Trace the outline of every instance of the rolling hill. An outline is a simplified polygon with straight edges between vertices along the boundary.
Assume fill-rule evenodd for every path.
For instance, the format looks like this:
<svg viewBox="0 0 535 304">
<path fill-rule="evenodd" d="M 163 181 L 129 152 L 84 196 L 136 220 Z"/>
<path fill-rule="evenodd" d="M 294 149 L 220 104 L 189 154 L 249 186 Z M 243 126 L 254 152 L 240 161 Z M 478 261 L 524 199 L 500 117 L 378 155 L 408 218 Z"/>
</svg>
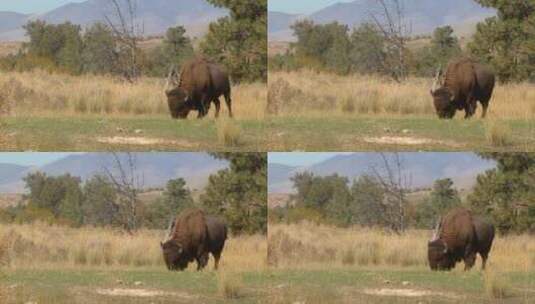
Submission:
<svg viewBox="0 0 535 304">
<path fill-rule="evenodd" d="M 204 0 L 136 0 L 137 8 L 137 15 L 136 22 L 143 30 L 144 35 L 159 35 L 164 33 L 170 26 L 183 25 L 190 36 L 200 36 L 206 33 L 209 23 L 227 14 L 226 10 L 214 7 Z M 111 20 L 116 20 L 114 8 L 109 0 L 89 0 L 79 3 L 69 3 L 43 14 L 27 15 L 10 12 L 0 12 L 0 41 L 19 41 L 25 38 L 22 26 L 31 20 L 43 20 L 49 23 L 57 24 L 68 21 L 86 27 L 96 22 L 106 22 L 105 16 L 109 16 Z M 125 3 L 123 0 L 118 3 Z"/>
<path fill-rule="evenodd" d="M 227 162 L 215 159 L 205 153 L 135 153 L 136 167 L 144 188 L 157 187 L 163 187 L 169 179 L 183 177 L 191 189 L 200 188 L 206 185 L 208 176 L 227 166 Z M 89 153 L 72 155 L 41 167 L 28 167 L 9 164 L 0 164 L 0 193 L 20 193 L 24 191 L 24 183 L 21 179 L 31 172 L 40 171 L 52 176 L 60 175 L 69 173 L 74 176 L 79 176 L 84 181 L 99 173 L 104 173 L 106 168 L 115 174 L 119 171 L 115 169 L 115 163 L 113 155 L 105 153 Z M 122 163 L 126 164 L 127 156 L 123 154 L 119 154 Z"/>
<path fill-rule="evenodd" d="M 477 22 L 481 21 L 488 17 L 495 15 L 495 10 L 484 8 L 472 0 L 457 0 L 441 1 L 419 0 L 405 0 L 405 17 L 413 35 L 429 34 L 437 27 L 447 25 L 453 26 L 459 36 L 470 35 L 473 31 Z M 268 29 L 269 41 L 288 41 L 293 39 L 290 27 L 298 19 L 308 19 L 321 24 L 337 21 L 350 27 L 354 27 L 366 22 L 373 22 L 372 15 L 379 15 L 381 10 L 376 0 L 356 0 L 351 2 L 334 4 L 308 15 L 295 15 L 278 12 L 268 12 Z"/>
<path fill-rule="evenodd" d="M 473 153 L 400 153 L 404 163 L 405 172 L 411 179 L 411 187 L 416 188 L 430 187 L 436 179 L 451 177 L 458 188 L 468 188 L 474 185 L 476 175 L 495 166 L 495 162 L 483 160 Z M 366 173 L 370 173 L 373 166 L 381 168 L 382 161 L 380 155 L 375 153 L 357 153 L 348 155 L 338 155 L 319 163 L 304 167 L 295 167 L 273 163 L 269 163 L 268 184 L 268 193 L 289 193 L 293 191 L 292 184 L 290 178 L 299 172 L 309 171 L 316 175 L 323 176 L 335 174 L 347 177 L 351 180 Z"/>
</svg>

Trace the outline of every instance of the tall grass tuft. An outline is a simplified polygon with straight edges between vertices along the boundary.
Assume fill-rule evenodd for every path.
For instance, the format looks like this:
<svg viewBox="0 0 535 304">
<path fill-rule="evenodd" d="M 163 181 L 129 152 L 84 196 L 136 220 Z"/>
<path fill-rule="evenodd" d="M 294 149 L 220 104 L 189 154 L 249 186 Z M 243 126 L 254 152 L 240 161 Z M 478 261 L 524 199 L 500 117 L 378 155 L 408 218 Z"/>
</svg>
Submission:
<svg viewBox="0 0 535 304">
<path fill-rule="evenodd" d="M 512 143 L 512 132 L 509 126 L 505 123 L 500 121 L 494 120 L 489 120 L 485 122 L 485 135 L 488 143 L 496 147 L 506 147 Z"/>
<path fill-rule="evenodd" d="M 240 273 L 233 273 L 222 271 L 217 274 L 218 292 L 223 298 L 231 300 L 240 298 L 244 296 L 244 284 Z"/>
<path fill-rule="evenodd" d="M 216 123 L 217 132 L 217 136 L 220 144 L 231 147 L 236 147 L 242 145 L 242 133 L 241 129 L 237 123 L 231 119 L 219 119 Z"/>
<path fill-rule="evenodd" d="M 512 286 L 511 284 L 504 275 L 499 273 L 495 270 L 489 269 L 483 275 L 485 292 L 490 299 L 503 299 L 511 296 L 512 292 Z"/>
</svg>

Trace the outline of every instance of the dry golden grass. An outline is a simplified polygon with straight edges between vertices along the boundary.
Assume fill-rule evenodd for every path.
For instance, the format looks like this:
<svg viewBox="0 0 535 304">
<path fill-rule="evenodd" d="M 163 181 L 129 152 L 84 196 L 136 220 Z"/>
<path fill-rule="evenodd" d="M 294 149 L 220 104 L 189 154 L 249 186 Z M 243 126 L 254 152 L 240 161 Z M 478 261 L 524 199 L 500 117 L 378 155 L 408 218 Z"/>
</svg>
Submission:
<svg viewBox="0 0 535 304">
<path fill-rule="evenodd" d="M 432 99 L 429 92 L 433 79 L 412 78 L 400 84 L 386 78 L 354 75 L 350 76 L 342 76 L 305 70 L 293 72 L 271 72 L 269 76 L 269 107 L 279 107 L 278 115 L 321 116 L 327 112 L 332 115 L 360 115 L 364 114 L 379 115 L 435 115 Z M 489 112 L 489 118 L 511 118 L 530 119 L 535 118 L 535 84 L 498 84 L 490 103 Z M 481 105 L 478 104 L 477 118 L 481 116 Z M 462 119 L 465 114 L 457 114 L 457 118 Z"/>
<path fill-rule="evenodd" d="M 155 114 L 168 115 L 167 101 L 164 92 L 165 79 L 143 78 L 134 84 L 127 83 L 115 77 L 86 75 L 82 76 L 73 76 L 61 74 L 52 74 L 42 71 L 24 72 L 9 72 L 0 74 L 0 104 L 11 116 L 24 115 L 52 115 L 56 114 L 65 115 L 84 115 L 91 114 L 122 115 L 148 115 Z M 237 119 L 263 119 L 267 100 L 266 85 L 261 83 L 241 84 L 232 87 L 233 110 Z M 222 97 L 222 115 L 227 115 L 227 110 Z M 214 116 L 215 108 L 212 104 L 210 116 Z M 196 117 L 196 113 L 192 113 L 189 117 Z"/>
<path fill-rule="evenodd" d="M 244 289 L 244 285 L 242 276 L 240 273 L 224 271 L 220 271 L 217 276 L 218 288 L 218 292 L 220 296 L 226 299 L 237 299 L 243 296 Z"/>
<path fill-rule="evenodd" d="M 496 147 L 505 147 L 511 144 L 512 140 L 512 132 L 508 125 L 502 121 L 493 119 L 488 119 L 490 120 L 485 121 L 485 135 L 488 143 Z"/>
<path fill-rule="evenodd" d="M 165 267 L 160 248 L 160 242 L 163 238 L 165 231 L 143 230 L 131 235 L 115 230 L 99 228 L 84 228 L 78 229 L 38 224 L 30 225 L 0 225 L 0 265 L 11 268 L 55 268 L 114 267 L 121 268 L 144 267 Z M 231 238 L 227 241 L 221 259 L 220 268 L 224 271 L 238 272 L 243 271 L 260 271 L 266 269 L 267 245 L 265 236 L 256 235 Z M 211 258 L 208 269 L 213 269 L 213 259 Z M 196 265 L 190 264 L 190 269 L 195 269 Z"/>
<path fill-rule="evenodd" d="M 503 274 L 491 269 L 485 272 L 483 277 L 484 281 L 485 292 L 490 299 L 502 299 L 507 297 L 511 295 L 512 291 L 512 285 L 510 281 Z"/>
<path fill-rule="evenodd" d="M 392 234 L 377 229 L 353 228 L 343 229 L 304 222 L 292 225 L 270 224 L 268 238 L 269 242 L 268 259 L 271 265 L 279 268 L 332 269 L 354 267 L 403 267 L 427 268 L 427 243 L 432 233 L 431 231 L 419 231 L 413 230 L 401 235 Z M 488 268 L 503 271 L 535 271 L 535 238 L 527 235 L 520 236 L 497 236 L 490 254 Z M 465 267 L 460 263 L 455 270 L 461 270 Z M 480 257 L 475 267 L 480 268 Z"/>
<path fill-rule="evenodd" d="M 0 42 L 0 57 L 4 57 L 8 55 L 13 55 L 17 53 L 21 47 L 22 46 L 22 42 Z"/>
<path fill-rule="evenodd" d="M 233 121 L 229 119 L 223 118 L 225 119 L 219 119 L 216 124 L 217 132 L 218 139 L 220 143 L 229 147 L 236 147 L 240 145 L 242 141 L 241 135 L 242 133 L 240 127 Z"/>
</svg>

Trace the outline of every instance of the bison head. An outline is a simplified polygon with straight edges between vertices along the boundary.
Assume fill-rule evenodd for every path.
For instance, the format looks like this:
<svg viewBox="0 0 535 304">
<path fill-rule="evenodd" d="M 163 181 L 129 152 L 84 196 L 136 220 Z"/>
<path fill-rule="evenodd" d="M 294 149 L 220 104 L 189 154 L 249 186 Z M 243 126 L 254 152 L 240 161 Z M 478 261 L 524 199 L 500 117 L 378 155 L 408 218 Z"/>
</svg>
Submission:
<svg viewBox="0 0 535 304">
<path fill-rule="evenodd" d="M 444 119 L 452 119 L 454 116 L 457 109 L 453 101 L 453 96 L 449 89 L 444 87 L 440 88 L 430 92 L 433 98 L 435 109 L 439 118 Z"/>
<path fill-rule="evenodd" d="M 433 98 L 435 109 L 439 118 L 444 119 L 450 119 L 454 117 L 456 110 L 456 108 L 453 102 L 454 97 L 451 91 L 443 85 L 442 81 L 442 77 L 443 73 L 441 68 L 439 67 L 436 74 L 433 85 L 430 92 Z"/>
<path fill-rule="evenodd" d="M 186 91 L 181 87 L 180 82 L 180 78 L 179 74 L 176 69 L 176 67 L 172 67 L 170 71 L 167 79 L 165 88 L 165 92 L 167 99 L 170 112 L 173 118 L 186 119 L 189 113 L 192 109 L 189 101 L 189 97 Z"/>
<path fill-rule="evenodd" d="M 440 239 L 436 239 L 438 240 L 433 240 L 428 243 L 428 261 L 431 269 L 435 271 L 438 270 L 451 270 L 455 266 L 455 262 L 453 258 L 448 254 L 448 248 L 446 243 Z"/>
<path fill-rule="evenodd" d="M 192 108 L 188 99 L 188 95 L 184 92 L 186 91 L 179 87 L 170 90 L 166 90 L 165 94 L 166 93 L 169 109 L 173 118 L 186 119 L 188 115 Z"/>
<path fill-rule="evenodd" d="M 160 244 L 162 249 L 164 260 L 168 269 L 169 270 L 173 271 L 177 270 L 181 271 L 187 268 L 188 263 L 188 259 L 184 255 L 183 249 L 181 245 L 174 240 L 169 240 Z"/>
</svg>

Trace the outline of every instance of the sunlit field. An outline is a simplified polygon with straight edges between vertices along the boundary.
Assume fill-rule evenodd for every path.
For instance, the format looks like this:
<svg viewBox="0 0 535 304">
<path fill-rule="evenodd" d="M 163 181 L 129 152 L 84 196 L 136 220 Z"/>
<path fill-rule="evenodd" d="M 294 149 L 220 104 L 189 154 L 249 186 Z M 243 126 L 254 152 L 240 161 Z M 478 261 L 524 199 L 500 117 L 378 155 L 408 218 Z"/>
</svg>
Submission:
<svg viewBox="0 0 535 304">
<path fill-rule="evenodd" d="M 390 79 L 376 76 L 340 76 L 333 74 L 304 70 L 295 72 L 270 72 L 269 101 L 271 106 L 279 108 L 276 115 L 309 116 L 330 114 L 354 116 L 365 115 L 378 115 L 383 116 L 398 115 L 402 116 L 411 115 L 419 116 L 424 115 L 436 116 L 430 93 L 433 79 L 417 78 L 411 78 L 401 83 L 396 82 Z M 498 84 L 491 100 L 489 110 L 489 119 L 530 119 L 535 117 L 535 84 L 521 83 L 523 84 Z M 458 112 L 456 117 L 464 120 L 464 112 Z M 481 117 L 481 107 L 479 103 L 476 118 Z"/>
<path fill-rule="evenodd" d="M 133 84 L 116 77 L 106 76 L 73 76 L 62 74 L 50 74 L 44 71 L 25 72 L 25 73 L 11 72 L 0 74 L 0 105 L 8 115 L 13 117 L 30 115 L 34 116 L 65 115 L 114 115 L 118 116 L 139 115 L 159 115 L 170 116 L 164 91 L 166 79 L 142 78 Z M 236 85 L 232 89 L 233 108 L 236 119 L 263 119 L 266 100 L 265 85 L 260 83 Z M 223 115 L 227 115 L 226 107 L 221 97 Z M 214 116 L 215 109 L 212 105 L 210 116 Z M 196 117 L 196 113 L 191 112 L 191 118 Z"/>
<path fill-rule="evenodd" d="M 229 119 L 225 103 L 221 97 L 221 117 L 216 121 L 213 104 L 207 118 L 199 120 L 193 110 L 187 120 L 173 120 L 169 115 L 164 91 L 165 79 L 145 78 L 131 84 L 114 77 L 98 76 L 72 76 L 35 71 L 26 73 L 0 73 L 0 112 L 3 120 L 0 145 L 3 150 L 70 151 L 94 151 L 124 149 L 139 151 L 153 150 L 166 151 L 216 150 L 243 151 L 284 151 L 293 150 L 316 151 L 357 151 L 398 150 L 455 151 L 478 150 L 507 151 L 535 151 L 535 86 L 528 84 L 498 85 L 490 106 L 488 119 L 483 120 L 479 109 L 474 118 L 466 121 L 460 111 L 454 120 L 440 120 L 436 117 L 429 92 L 432 79 L 411 79 L 401 84 L 380 77 L 342 76 L 308 71 L 271 73 L 268 83 L 238 84 L 233 87 L 233 109 L 236 119 Z"/>
<path fill-rule="evenodd" d="M 433 231 L 412 230 L 400 235 L 379 229 L 351 228 L 339 228 L 305 223 L 291 225 L 277 224 L 270 224 L 268 247 L 269 262 L 277 275 L 292 282 L 288 288 L 280 291 L 280 297 L 287 295 L 297 300 L 301 299 L 311 303 L 321 303 L 310 299 L 320 299 L 328 303 L 349 303 L 353 301 L 366 301 L 372 303 L 483 303 L 504 301 L 508 303 L 528 303 L 535 294 L 535 237 L 528 235 L 497 236 L 491 251 L 486 271 L 481 271 L 481 260 L 479 256 L 474 268 L 468 272 L 464 272 L 464 264 L 460 263 L 452 272 L 432 272 L 427 265 L 427 243 Z"/>
<path fill-rule="evenodd" d="M 204 120 L 197 120 L 197 111 L 192 111 L 187 120 L 181 121 L 172 119 L 169 113 L 166 97 L 164 93 L 166 79 L 142 78 L 132 84 L 117 77 L 105 76 L 50 74 L 44 71 L 0 73 L 0 115 L 5 122 L 1 127 L 3 134 L 0 146 L 3 150 L 96 151 L 115 149 L 145 150 L 219 150 L 224 148 L 228 150 L 255 150 L 262 138 L 261 130 L 267 101 L 266 83 L 237 84 L 232 87 L 232 104 L 234 119 L 230 120 L 224 98 L 220 98 L 221 102 L 221 115 L 219 121 L 231 121 L 224 124 L 215 122 L 215 107 L 212 103 L 209 115 Z"/>
<path fill-rule="evenodd" d="M 457 112 L 456 118 L 450 121 L 437 119 L 430 92 L 433 79 L 411 78 L 399 83 L 385 77 L 352 75 L 344 76 L 308 70 L 301 70 L 292 72 L 270 72 L 269 80 L 267 112 L 278 132 L 283 132 L 286 127 L 286 136 L 281 136 L 279 144 L 289 147 L 291 142 L 302 144 L 296 148 L 310 150 L 309 146 L 343 150 L 443 150 L 452 151 L 476 149 L 491 150 L 535 150 L 535 85 L 527 83 L 515 84 L 498 84 L 491 100 L 487 119 L 481 119 L 481 104 L 473 119 L 464 120 L 464 112 Z"/>
<path fill-rule="evenodd" d="M 164 237 L 165 231 L 141 230 L 131 235 L 119 230 L 96 228 L 85 228 L 77 229 L 37 224 L 30 225 L 0 225 L 0 260 L 3 274 L 0 278 L 1 297 L 5 300 L 1 303 L 26 303 L 31 300 L 40 303 L 75 303 L 87 301 L 93 301 L 101 303 L 143 303 L 149 300 L 161 303 L 179 303 L 196 300 L 208 303 L 216 302 L 237 297 L 243 302 L 248 303 L 263 296 L 260 286 L 267 284 L 260 279 L 267 268 L 267 246 L 266 237 L 260 235 L 232 237 L 228 240 L 222 255 L 219 272 L 213 269 L 213 257 L 203 271 L 197 272 L 194 263 L 184 272 L 171 272 L 167 270 L 163 261 L 159 244 Z"/>
</svg>

